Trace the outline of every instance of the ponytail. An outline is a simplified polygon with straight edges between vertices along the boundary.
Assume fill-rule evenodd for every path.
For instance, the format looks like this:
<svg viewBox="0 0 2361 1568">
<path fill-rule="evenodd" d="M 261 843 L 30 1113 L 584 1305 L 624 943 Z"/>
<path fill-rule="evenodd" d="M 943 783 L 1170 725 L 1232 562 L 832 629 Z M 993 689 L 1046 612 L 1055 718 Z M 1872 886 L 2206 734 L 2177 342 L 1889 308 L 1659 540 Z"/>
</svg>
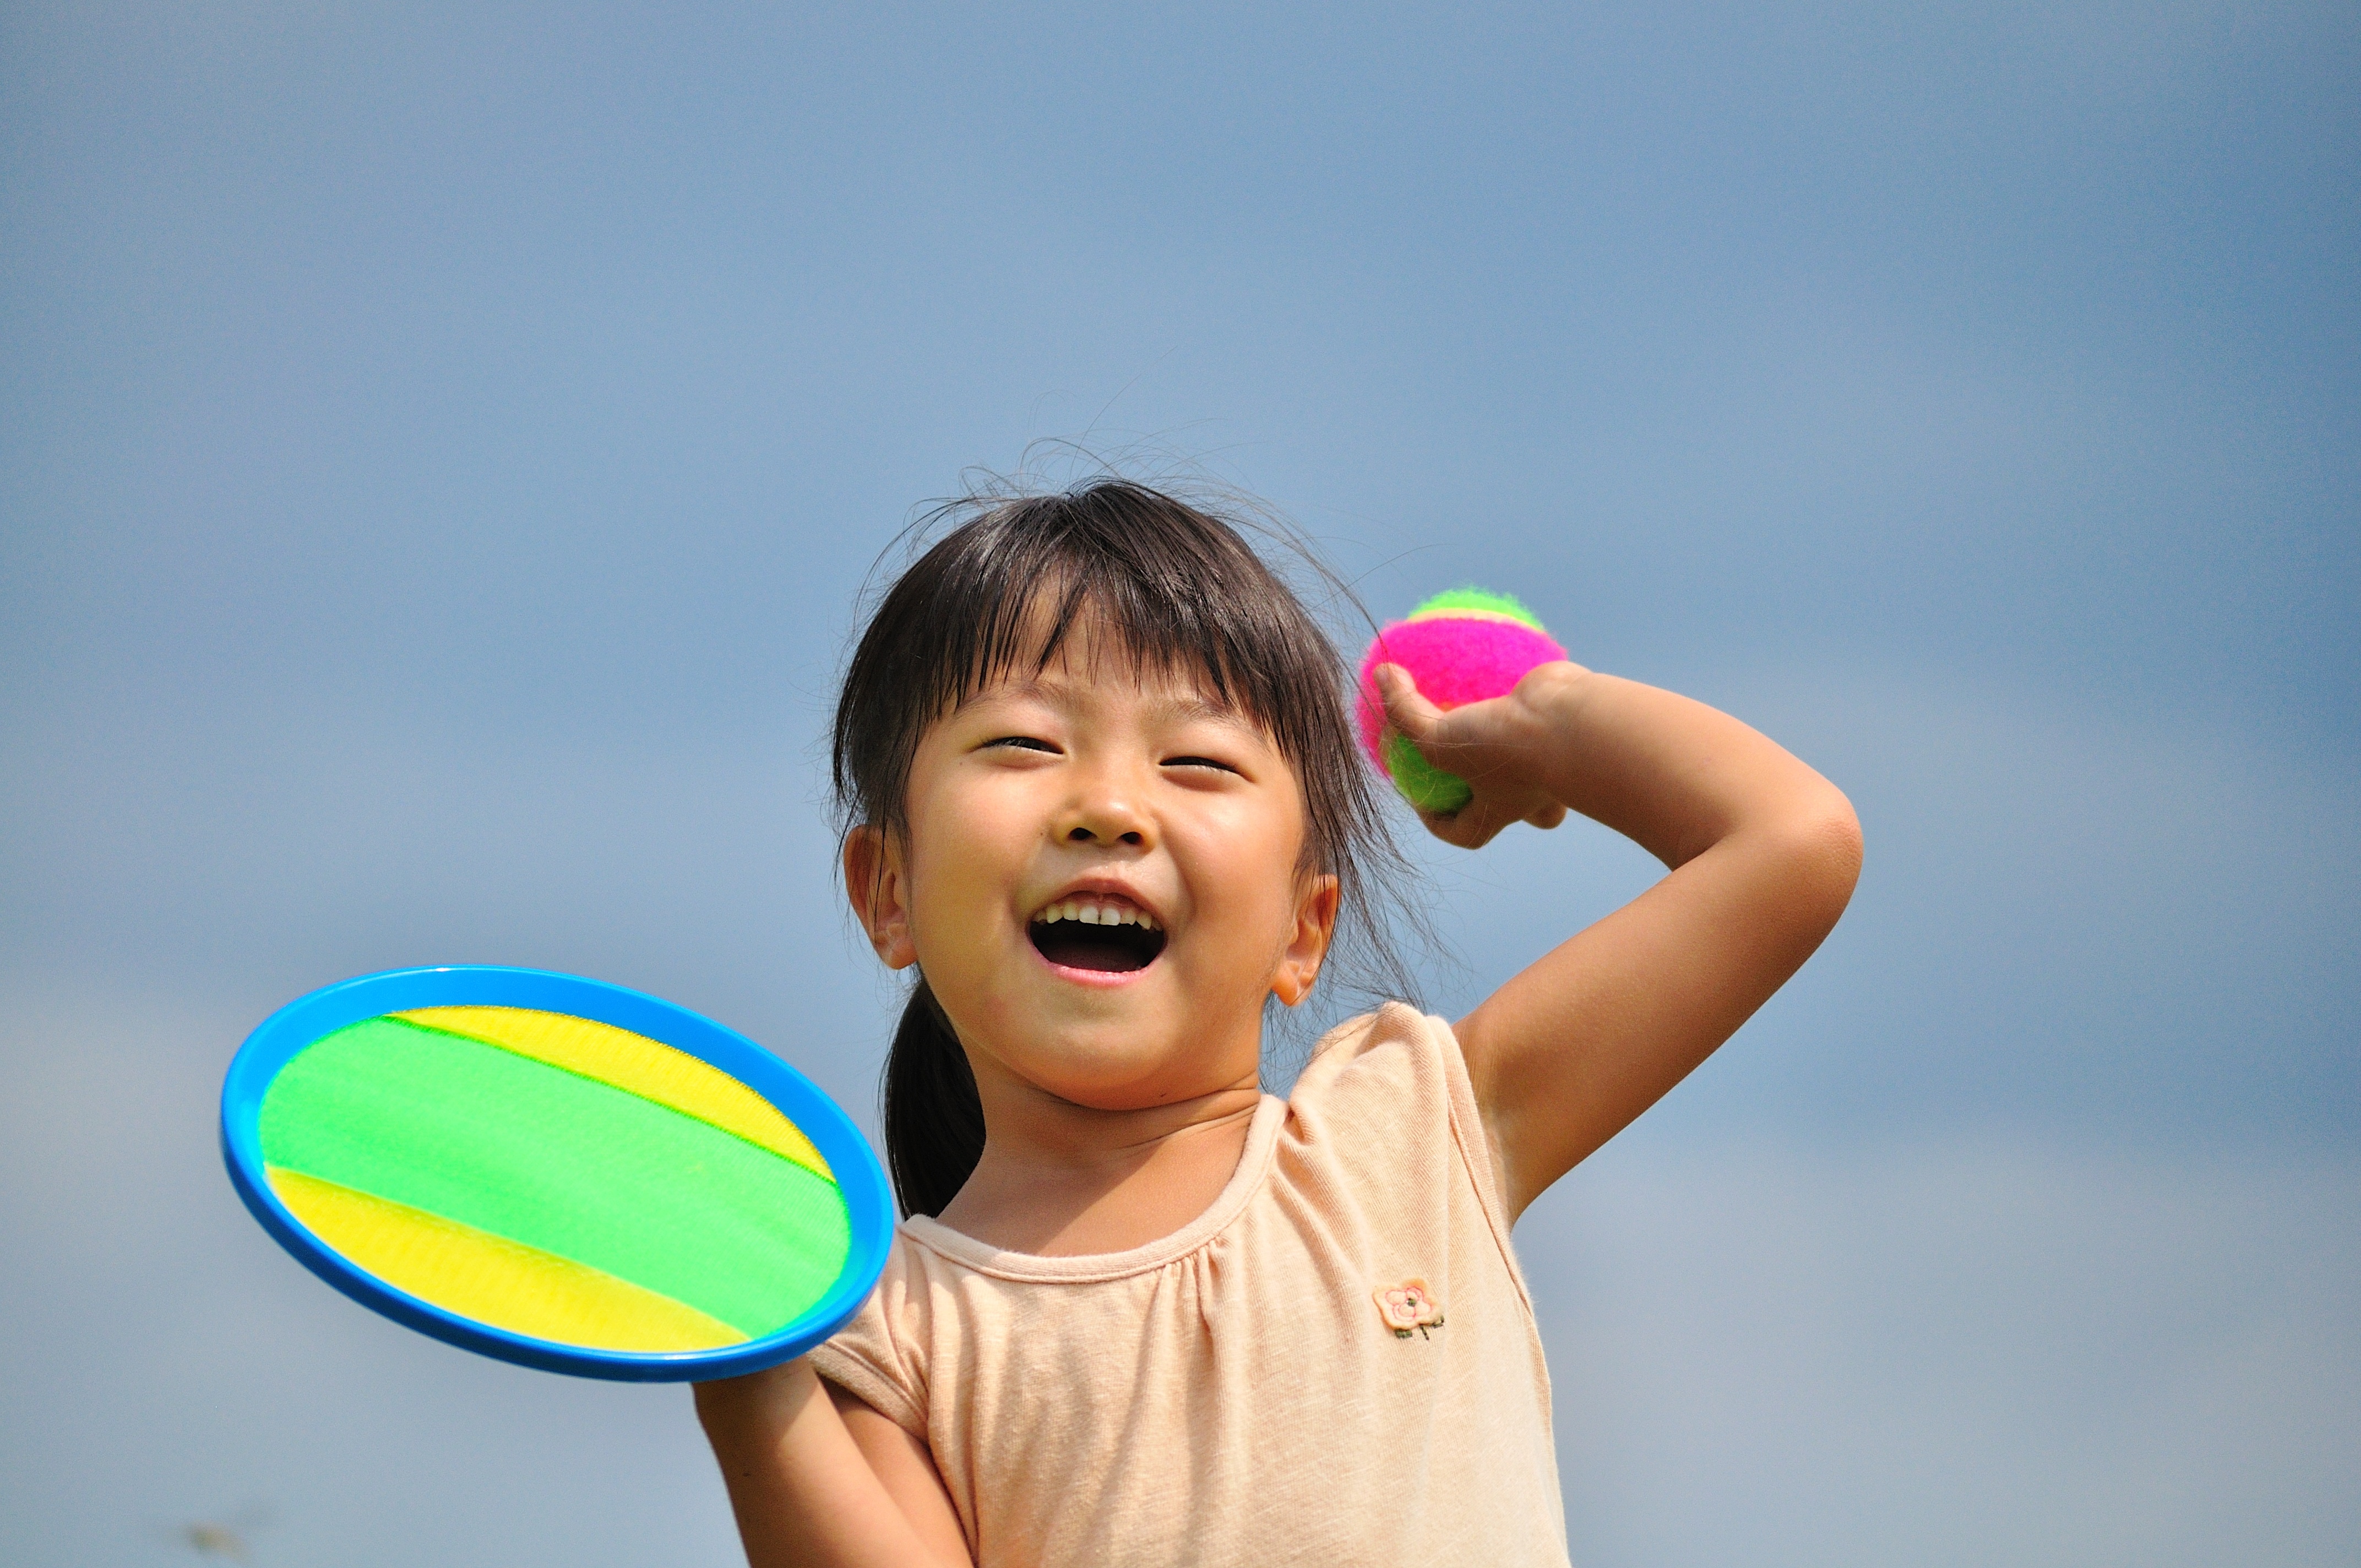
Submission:
<svg viewBox="0 0 2361 1568">
<path fill-rule="evenodd" d="M 939 1215 L 974 1171 L 984 1144 L 985 1129 L 979 1092 L 964 1050 L 922 974 L 905 1009 L 886 1059 L 882 1087 L 884 1133 L 889 1166 L 902 1214 Z"/>
</svg>

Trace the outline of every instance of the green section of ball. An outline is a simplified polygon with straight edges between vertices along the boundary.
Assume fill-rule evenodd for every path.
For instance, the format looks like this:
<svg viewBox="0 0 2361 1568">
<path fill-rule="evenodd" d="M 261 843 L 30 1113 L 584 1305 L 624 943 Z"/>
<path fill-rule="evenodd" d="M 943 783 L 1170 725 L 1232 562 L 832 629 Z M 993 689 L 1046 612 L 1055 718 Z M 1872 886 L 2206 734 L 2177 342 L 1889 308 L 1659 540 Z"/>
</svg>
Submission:
<svg viewBox="0 0 2361 1568">
<path fill-rule="evenodd" d="M 1494 593 L 1472 587 L 1461 587 L 1438 593 L 1422 603 L 1411 613 L 1411 620 L 1435 618 L 1456 611 L 1507 617 L 1538 630 L 1545 630 L 1539 618 L 1513 596 Z"/>
<path fill-rule="evenodd" d="M 1388 770 L 1399 793 L 1419 811 L 1438 815 L 1452 815 L 1472 800 L 1472 788 L 1465 779 L 1429 762 L 1407 737 L 1396 731 L 1388 736 L 1384 744 Z"/>
</svg>

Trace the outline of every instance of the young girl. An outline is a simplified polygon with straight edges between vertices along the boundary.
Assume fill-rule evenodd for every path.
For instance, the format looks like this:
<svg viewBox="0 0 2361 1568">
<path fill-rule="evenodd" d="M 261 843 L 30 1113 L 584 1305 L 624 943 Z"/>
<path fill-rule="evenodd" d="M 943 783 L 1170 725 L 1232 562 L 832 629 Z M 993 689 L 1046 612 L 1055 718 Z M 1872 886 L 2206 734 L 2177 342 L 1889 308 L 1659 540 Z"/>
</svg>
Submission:
<svg viewBox="0 0 2361 1568">
<path fill-rule="evenodd" d="M 1296 1006 L 1314 986 L 1342 919 L 1371 936 L 1370 864 L 1387 845 L 1371 779 L 1351 744 L 1343 666 L 1301 606 L 1228 525 L 1140 485 L 1108 482 L 989 509 L 942 538 L 886 594 L 847 672 L 833 749 L 851 901 L 882 959 L 920 973 L 886 1067 L 885 1141 L 906 1218 L 874 1296 L 841 1334 L 801 1361 L 698 1389 L 698 1404 L 753 1564 L 1562 1564 L 1567 1562 L 1543 1354 L 1509 1229 L 1532 1201 L 1697 1066 L 1811 954 L 1850 895 L 1859 832 L 1845 797 L 1806 766 L 1740 722 L 1675 695 L 1563 663 L 1535 668 L 1508 696 L 1441 712 L 1396 668 L 1379 673 L 1389 723 L 1475 787 L 1470 804 L 1428 828 L 1471 850 L 1518 821 L 1551 828 L 1571 809 L 1631 836 L 1671 869 L 1645 895 L 1561 944 L 1455 1025 L 1392 1003 L 1329 1034 L 1283 1102 L 1258 1084 L 1267 1002 Z"/>
</svg>

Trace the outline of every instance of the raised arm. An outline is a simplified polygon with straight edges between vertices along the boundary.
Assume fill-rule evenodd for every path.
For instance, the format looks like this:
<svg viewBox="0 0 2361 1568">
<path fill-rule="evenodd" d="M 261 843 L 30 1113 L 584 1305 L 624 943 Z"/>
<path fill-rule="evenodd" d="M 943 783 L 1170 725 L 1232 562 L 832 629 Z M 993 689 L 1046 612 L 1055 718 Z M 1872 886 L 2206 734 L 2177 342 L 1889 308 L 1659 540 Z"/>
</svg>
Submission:
<svg viewBox="0 0 2361 1568">
<path fill-rule="evenodd" d="M 920 1441 L 855 1398 L 823 1383 L 807 1362 L 800 1358 L 767 1371 L 696 1387 L 697 1409 L 723 1475 L 752 1568 L 972 1568 L 961 1526 L 928 1450 Z"/>
<path fill-rule="evenodd" d="M 1455 815 L 1426 820 L 1444 840 L 1474 849 L 1520 819 L 1552 828 L 1571 809 L 1627 835 L 1664 861 L 1671 872 L 1638 899 L 1572 937 L 1506 983 L 1456 1026 L 1513 1215 L 1675 1085 L 1739 1027 L 1811 955 L 1847 905 L 1861 860 L 1859 824 L 1845 795 L 1806 765 L 1743 723 L 1679 695 L 1557 662 L 1532 670 L 1509 696 L 1443 712 L 1417 693 L 1407 673 L 1390 665 L 1379 674 L 1390 721 L 1434 762 L 1470 781 L 1475 797 Z"/>
</svg>

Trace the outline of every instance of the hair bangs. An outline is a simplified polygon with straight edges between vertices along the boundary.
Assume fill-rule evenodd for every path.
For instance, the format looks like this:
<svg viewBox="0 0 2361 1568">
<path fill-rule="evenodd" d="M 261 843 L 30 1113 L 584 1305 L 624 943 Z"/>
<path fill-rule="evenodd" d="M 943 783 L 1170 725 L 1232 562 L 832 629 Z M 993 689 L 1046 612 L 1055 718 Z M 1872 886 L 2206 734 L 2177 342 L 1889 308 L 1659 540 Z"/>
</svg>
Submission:
<svg viewBox="0 0 2361 1568">
<path fill-rule="evenodd" d="M 1332 647 L 1288 589 L 1232 529 L 1164 495 L 1126 482 L 1105 482 L 1067 494 L 1005 502 L 961 524 L 928 550 L 889 590 L 852 660 L 839 708 L 833 773 L 840 801 L 856 819 L 901 829 L 908 768 L 925 728 L 1013 672 L 1037 677 L 1083 636 L 1093 665 L 1115 657 L 1131 673 L 1187 679 L 1213 705 L 1239 713 L 1267 731 L 1300 775 L 1309 762 L 1351 747 L 1350 732 L 1333 696 L 1345 673 Z M 1307 862 L 1313 870 L 1336 871 L 1334 812 L 1317 787 L 1307 789 Z M 849 726 L 855 707 L 888 723 Z"/>
</svg>

